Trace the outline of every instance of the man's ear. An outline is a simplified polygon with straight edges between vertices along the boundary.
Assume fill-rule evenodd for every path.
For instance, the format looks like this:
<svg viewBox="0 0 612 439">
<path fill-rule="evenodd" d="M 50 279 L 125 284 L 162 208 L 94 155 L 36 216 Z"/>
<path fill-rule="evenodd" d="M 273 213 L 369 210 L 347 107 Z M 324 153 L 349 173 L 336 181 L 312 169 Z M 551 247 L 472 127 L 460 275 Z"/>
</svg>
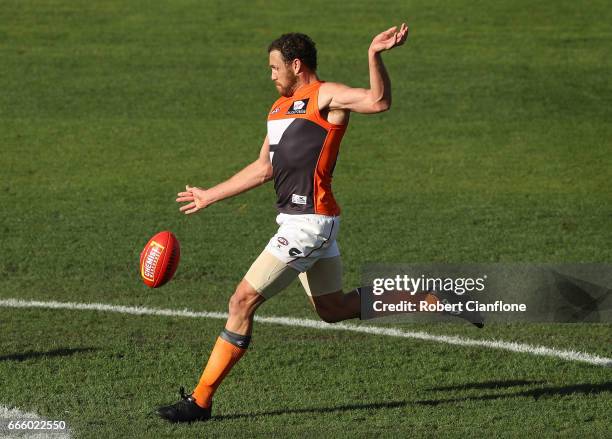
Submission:
<svg viewBox="0 0 612 439">
<path fill-rule="evenodd" d="M 299 74 L 302 70 L 302 64 L 301 60 L 296 58 L 296 59 L 293 60 L 291 64 L 291 67 L 295 75 Z"/>
</svg>

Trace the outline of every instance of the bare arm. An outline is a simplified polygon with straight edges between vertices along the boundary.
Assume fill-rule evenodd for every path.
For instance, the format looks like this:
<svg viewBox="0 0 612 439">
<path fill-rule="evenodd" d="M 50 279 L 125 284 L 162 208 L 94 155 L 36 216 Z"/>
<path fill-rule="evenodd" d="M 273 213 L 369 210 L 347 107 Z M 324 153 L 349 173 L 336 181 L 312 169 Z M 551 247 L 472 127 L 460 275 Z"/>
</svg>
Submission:
<svg viewBox="0 0 612 439">
<path fill-rule="evenodd" d="M 376 113 L 388 110 L 391 104 L 391 86 L 390 79 L 382 60 L 381 53 L 401 45 L 406 41 L 408 34 L 408 28 L 404 22 L 398 31 L 396 25 L 376 36 L 373 40 L 368 51 L 368 60 L 370 80 L 370 89 L 349 87 L 345 85 L 336 83 L 326 83 L 322 85 L 320 93 L 320 107 L 327 107 L 331 110 L 347 110 L 362 113 Z"/>
<path fill-rule="evenodd" d="M 187 214 L 195 213 L 218 201 L 240 194 L 263 184 L 272 178 L 272 166 L 269 157 L 269 141 L 267 135 L 261 149 L 258 159 L 248 165 L 227 180 L 209 189 L 204 189 L 187 185 L 185 191 L 178 193 L 176 201 L 180 203 L 188 203 L 181 206 L 179 210 Z"/>
</svg>

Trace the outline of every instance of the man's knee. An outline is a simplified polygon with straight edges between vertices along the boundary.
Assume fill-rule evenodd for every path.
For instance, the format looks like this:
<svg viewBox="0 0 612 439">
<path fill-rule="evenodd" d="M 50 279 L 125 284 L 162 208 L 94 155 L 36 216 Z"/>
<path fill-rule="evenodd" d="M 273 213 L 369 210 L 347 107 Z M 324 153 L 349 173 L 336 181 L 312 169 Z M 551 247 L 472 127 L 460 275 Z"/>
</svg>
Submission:
<svg viewBox="0 0 612 439">
<path fill-rule="evenodd" d="M 235 291 L 229 301 L 229 311 L 230 315 L 241 315 L 245 317 L 251 316 L 259 305 L 265 300 L 248 282 L 243 279 L 237 286 Z"/>
<path fill-rule="evenodd" d="M 343 296 L 342 292 L 338 292 L 327 295 L 315 297 L 312 297 L 312 301 L 315 309 L 320 318 L 327 323 L 336 323 L 345 319 L 342 312 L 343 302 Z"/>
</svg>

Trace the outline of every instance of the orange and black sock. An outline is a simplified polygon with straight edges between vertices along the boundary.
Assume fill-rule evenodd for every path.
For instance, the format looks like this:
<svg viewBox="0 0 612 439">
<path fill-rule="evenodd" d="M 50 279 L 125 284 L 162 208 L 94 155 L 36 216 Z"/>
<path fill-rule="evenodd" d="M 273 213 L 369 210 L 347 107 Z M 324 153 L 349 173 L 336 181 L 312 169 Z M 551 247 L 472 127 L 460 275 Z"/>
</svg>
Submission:
<svg viewBox="0 0 612 439">
<path fill-rule="evenodd" d="M 204 408 L 210 407 L 213 394 L 234 365 L 245 353 L 250 341 L 251 336 L 237 334 L 224 329 L 218 338 L 209 358 L 206 366 L 198 384 L 194 390 L 192 395 L 198 405 Z"/>
</svg>

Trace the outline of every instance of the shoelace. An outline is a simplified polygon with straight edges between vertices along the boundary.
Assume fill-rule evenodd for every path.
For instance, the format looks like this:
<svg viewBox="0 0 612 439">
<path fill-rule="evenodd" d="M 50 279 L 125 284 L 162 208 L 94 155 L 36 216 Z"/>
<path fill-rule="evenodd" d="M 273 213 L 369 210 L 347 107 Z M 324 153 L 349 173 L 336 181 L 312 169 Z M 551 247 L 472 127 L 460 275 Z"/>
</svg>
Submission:
<svg viewBox="0 0 612 439">
<path fill-rule="evenodd" d="M 186 400 L 191 401 L 192 399 L 192 395 L 190 394 L 185 394 L 185 390 L 184 387 L 180 387 L 180 395 L 183 400 Z"/>
</svg>

